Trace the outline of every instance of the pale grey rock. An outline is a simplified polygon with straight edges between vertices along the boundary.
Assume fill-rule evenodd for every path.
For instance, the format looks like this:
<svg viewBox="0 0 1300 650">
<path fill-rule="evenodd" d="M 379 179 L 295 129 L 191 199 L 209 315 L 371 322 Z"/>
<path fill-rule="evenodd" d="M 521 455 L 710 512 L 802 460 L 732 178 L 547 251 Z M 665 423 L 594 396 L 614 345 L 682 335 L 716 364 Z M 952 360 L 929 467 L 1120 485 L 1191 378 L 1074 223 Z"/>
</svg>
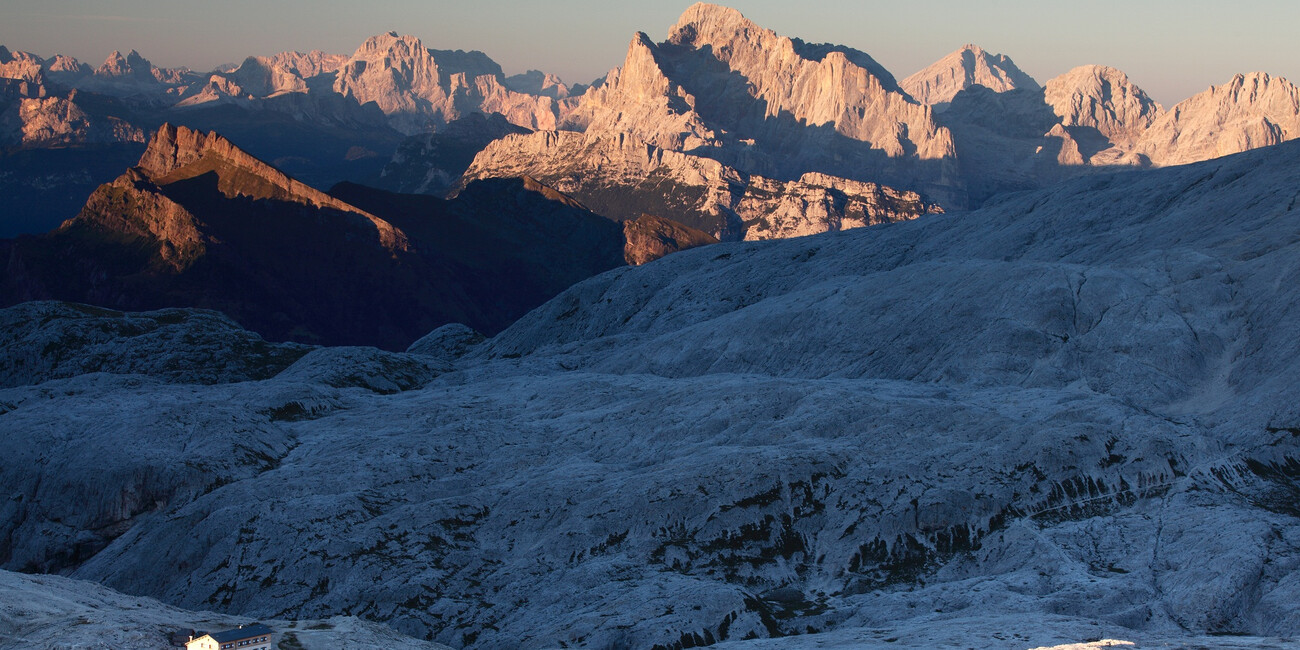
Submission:
<svg viewBox="0 0 1300 650">
<path fill-rule="evenodd" d="M 82 63 L 73 57 L 56 54 L 43 62 L 43 67 L 46 75 L 53 81 L 71 86 L 80 80 L 93 74 L 93 69 L 88 64 Z"/>
<path fill-rule="evenodd" d="M 345 55 L 327 54 L 319 50 L 314 50 L 308 53 L 294 52 L 283 52 L 269 57 L 249 56 L 241 64 L 228 72 L 213 71 L 208 83 L 196 89 L 192 88 L 186 91 L 186 97 L 175 105 L 179 107 L 190 107 L 235 99 L 249 100 L 279 96 L 288 93 L 306 94 L 310 92 L 309 80 L 336 72 L 349 58 Z"/>
<path fill-rule="evenodd" d="M 495 141 L 478 154 L 463 176 L 461 183 L 483 178 L 529 176 L 576 198 L 596 212 L 619 220 L 634 219 L 645 213 L 664 216 L 724 240 L 763 239 L 804 235 L 914 218 L 940 209 L 915 194 L 868 182 L 856 181 L 810 172 L 788 182 L 741 172 L 710 158 L 658 148 L 625 135 L 606 136 L 554 130 L 525 135 L 510 135 Z"/>
<path fill-rule="evenodd" d="M 30 53 L 21 51 L 13 52 L 0 45 L 0 77 L 40 83 L 44 80 L 44 62 L 40 57 Z"/>
<path fill-rule="evenodd" d="M 1178 104 L 1153 124 L 1142 136 L 1135 150 L 1159 166 L 1191 163 L 1276 144 L 1300 137 L 1300 89 L 1285 79 L 1258 72 L 1245 75 L 1237 75 L 1226 84 L 1213 87 Z"/>
<path fill-rule="evenodd" d="M 254 623 L 252 619 L 224 615 L 206 611 L 186 611 L 165 605 L 153 599 L 128 596 L 91 583 L 49 575 L 32 576 L 0 571 L 0 648 L 19 650 L 38 648 L 50 650 L 96 649 L 139 650 L 162 650 L 170 647 L 170 638 L 175 633 L 189 630 L 214 632 Z M 260 620 L 274 630 L 278 647 L 300 647 L 306 650 L 338 650 L 368 648 L 383 648 L 395 650 L 438 650 L 446 647 L 400 635 L 383 625 L 352 617 L 340 616 L 322 620 Z"/>
<path fill-rule="evenodd" d="M 948 131 L 935 125 L 930 109 L 907 96 L 889 73 L 863 52 L 833 46 L 809 44 L 759 28 L 735 10 L 698 3 L 684 13 L 665 43 L 655 44 L 644 32 L 634 35 L 623 65 L 561 112 L 560 129 L 583 132 L 581 136 L 563 131 L 500 139 L 482 150 L 461 180 L 529 175 L 578 198 L 598 212 L 621 220 L 647 213 L 667 217 L 726 240 L 798 236 L 914 217 L 948 200 L 964 202 Z M 893 189 L 900 183 L 921 192 Z"/>
<path fill-rule="evenodd" d="M 1090 65 L 1078 67 L 1047 82 L 1044 86 L 1044 100 L 1061 120 L 1060 124 L 1071 132 L 1075 139 L 1092 139 L 1096 143 L 1089 143 L 1098 157 L 1108 160 L 1122 156 L 1122 152 L 1130 150 L 1144 131 L 1164 112 L 1162 107 L 1128 79 L 1124 72 L 1105 66 Z M 1112 153 L 1105 150 L 1112 148 L 1120 151 Z"/>
<path fill-rule="evenodd" d="M 370 347 L 332 347 L 313 350 L 278 374 L 281 380 L 323 384 L 335 388 L 361 388 L 380 394 L 390 394 L 419 388 L 438 375 L 451 369 L 450 364 L 440 359 L 433 359 L 435 346 L 446 349 L 445 356 L 453 358 L 456 344 L 464 344 L 466 336 L 459 332 L 444 332 L 445 342 L 437 339 L 425 341 L 443 330 L 439 329 L 416 342 L 427 341 L 422 347 L 430 352 L 419 356 L 393 353 Z"/>
<path fill-rule="evenodd" d="M 308 346 L 290 343 L 268 343 L 222 314 L 206 310 L 168 309 L 149 312 L 127 313 L 71 303 L 55 302 L 29 302 L 0 310 L 0 388 L 28 385 L 90 373 L 142 374 L 170 381 L 217 383 L 270 378 L 310 351 Z"/>
<path fill-rule="evenodd" d="M 951 133 L 935 123 L 931 108 L 917 103 L 900 88 L 891 74 L 863 52 L 837 46 L 805 43 L 757 26 L 733 9 L 700 3 L 685 10 L 666 42 L 655 44 L 642 32 L 633 37 L 623 67 L 609 72 L 603 84 L 586 92 L 571 110 L 562 112 L 560 127 L 603 136 L 629 137 L 658 148 L 713 158 L 745 173 L 790 180 L 808 171 L 922 191 L 932 201 L 962 203 L 964 194 L 956 171 Z"/>
<path fill-rule="evenodd" d="M 509 90 L 532 95 L 546 96 L 559 100 L 564 99 L 571 95 L 581 95 L 582 92 L 575 92 L 556 75 L 538 70 L 531 70 L 504 78 L 503 83 Z M 580 86 L 577 90 L 584 90 Z"/>
<path fill-rule="evenodd" d="M 487 339 L 482 334 L 465 325 L 457 323 L 451 323 L 438 328 L 413 343 L 407 350 L 409 354 L 435 357 L 451 361 L 462 357 L 474 347 Z"/>
<path fill-rule="evenodd" d="M 1001 54 L 992 54 L 973 44 L 968 44 L 901 81 L 900 86 L 911 96 L 921 103 L 934 106 L 946 106 L 957 93 L 978 85 L 999 93 L 1017 89 L 1035 90 L 1040 86 L 1032 77 L 1020 70 L 1008 56 Z"/>
<path fill-rule="evenodd" d="M 123 118 L 84 108 L 75 90 L 63 97 L 32 97 L 20 99 L 16 107 L 17 117 L 15 127 L 18 132 L 18 142 L 25 146 L 46 147 L 74 144 L 145 142 L 144 131 Z"/>
<path fill-rule="evenodd" d="M 314 618 L 349 612 L 440 643 L 477 647 L 672 646 L 821 631 L 788 644 L 950 643 L 967 627 L 988 646 L 1051 646 L 1103 638 L 1184 645 L 1210 634 L 1255 635 L 1211 639 L 1222 647 L 1282 647 L 1297 634 L 1300 556 L 1294 483 L 1300 472 L 1300 391 L 1289 373 L 1300 353 L 1300 310 L 1292 293 L 1300 225 L 1295 219 L 1300 146 L 1284 145 L 1191 166 L 1088 177 L 995 201 L 979 211 L 781 241 L 716 244 L 604 274 L 572 287 L 419 388 L 389 395 L 328 384 L 329 373 L 285 374 L 267 380 L 201 386 L 98 373 L 5 390 L 0 481 L 9 567 L 59 565 L 81 578 L 191 609 L 214 608 L 251 617 Z"/>
<path fill-rule="evenodd" d="M 360 103 L 375 102 L 382 111 L 389 116 L 394 126 L 408 135 L 426 131 L 475 111 L 503 114 L 510 122 L 530 129 L 554 128 L 557 109 L 553 98 L 513 92 L 505 87 L 500 67 L 480 52 L 442 51 L 427 49 L 418 38 L 390 33 L 368 39 L 339 69 L 333 87 L 335 91 Z"/>
<path fill-rule="evenodd" d="M 444 196 L 455 187 L 478 153 L 498 138 L 513 134 L 526 134 L 532 131 L 513 124 L 498 114 L 471 113 L 444 126 L 436 131 L 407 137 L 398 147 L 392 158 L 382 171 L 378 185 L 390 191 Z"/>
<path fill-rule="evenodd" d="M 206 78 L 185 68 L 159 68 L 133 49 L 125 55 L 118 51 L 112 52 L 92 74 L 71 80 L 71 85 L 76 88 L 101 94 L 127 99 L 146 107 L 163 107 L 172 105 L 184 96 L 191 85 L 201 83 Z"/>
<path fill-rule="evenodd" d="M 632 39 L 622 67 L 610 71 L 601 85 L 587 93 L 564 117 L 562 128 L 607 135 L 625 135 L 666 150 L 685 151 L 717 146 L 718 134 L 707 126 L 695 110 L 696 98 L 667 76 L 658 60 L 660 50 L 646 34 L 638 32 Z"/>
</svg>

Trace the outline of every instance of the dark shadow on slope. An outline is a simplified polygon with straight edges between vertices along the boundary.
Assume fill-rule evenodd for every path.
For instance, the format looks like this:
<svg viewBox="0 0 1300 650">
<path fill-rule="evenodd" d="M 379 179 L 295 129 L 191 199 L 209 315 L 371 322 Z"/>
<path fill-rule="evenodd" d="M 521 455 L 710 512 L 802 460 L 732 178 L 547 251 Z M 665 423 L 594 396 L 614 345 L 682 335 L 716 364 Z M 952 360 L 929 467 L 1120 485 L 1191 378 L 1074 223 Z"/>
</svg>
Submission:
<svg viewBox="0 0 1300 650">
<path fill-rule="evenodd" d="M 1020 89 L 999 93 L 980 85 L 975 85 L 958 93 L 945 110 L 936 113 L 936 120 L 952 132 L 961 175 L 966 181 L 972 207 L 978 207 L 991 197 L 1008 192 L 1040 188 L 1079 175 L 1135 168 L 1127 166 L 1062 164 L 1057 158 L 1065 144 L 1063 139 L 1048 134 L 1061 120 L 1046 101 L 1044 89 Z M 1094 127 L 1071 126 L 1064 128 L 1085 162 L 1114 144 Z"/>
<path fill-rule="evenodd" d="M 215 170 L 161 187 L 139 180 L 133 189 L 104 185 L 78 219 L 47 235 L 0 242 L 0 262 L 7 270 L 0 292 L 4 305 L 36 299 L 69 300 L 130 311 L 174 307 L 202 307 L 221 311 L 269 340 L 341 345 L 372 345 L 397 351 L 441 325 L 457 321 L 490 335 L 579 280 L 623 264 L 622 228 L 616 223 L 526 189 L 522 181 L 501 181 L 472 186 L 456 201 L 392 194 L 356 185 L 343 185 L 335 191 L 383 215 L 408 235 L 409 248 L 384 246 L 373 223 L 359 214 L 287 201 L 225 196 Z M 160 223 L 167 237 L 146 236 L 142 223 Z M 190 228 L 197 229 L 198 241 L 186 236 Z M 185 209 L 178 215 L 169 200 Z"/>
<path fill-rule="evenodd" d="M 428 194 L 438 196 L 445 196 L 469 167 L 477 154 L 493 141 L 507 135 L 532 133 L 529 129 L 512 124 L 499 114 L 486 115 L 476 111 L 450 123 L 434 132 L 411 136 L 401 142 L 394 157 L 385 166 L 375 186 L 392 192 Z"/>
</svg>

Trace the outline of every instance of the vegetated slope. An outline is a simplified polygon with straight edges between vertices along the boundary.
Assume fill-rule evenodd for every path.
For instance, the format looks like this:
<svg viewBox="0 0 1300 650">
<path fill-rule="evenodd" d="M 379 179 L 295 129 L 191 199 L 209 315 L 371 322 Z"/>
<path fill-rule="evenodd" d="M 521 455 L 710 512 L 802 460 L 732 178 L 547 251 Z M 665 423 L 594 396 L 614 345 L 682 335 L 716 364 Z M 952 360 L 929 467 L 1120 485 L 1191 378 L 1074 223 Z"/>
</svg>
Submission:
<svg viewBox="0 0 1300 650">
<path fill-rule="evenodd" d="M 21 238 L 4 244 L 3 300 L 8 304 L 35 299 L 71 300 L 113 308 L 201 307 L 220 310 L 269 339 L 338 344 L 367 344 L 399 350 L 438 325 L 457 321 L 491 334 L 578 280 L 625 263 L 626 243 L 622 226 L 596 215 L 564 196 L 529 180 L 495 180 L 471 185 L 454 200 L 396 195 L 351 184 L 338 189 L 346 202 L 305 185 L 240 150 L 221 136 L 165 125 L 153 139 L 138 166 L 92 194 L 79 216 L 46 236 Z"/>
<path fill-rule="evenodd" d="M 455 329 L 438 332 L 410 354 L 317 350 L 270 380 L 205 386 L 164 383 L 149 377 L 93 374 L 0 391 L 0 426 L 14 435 L 1 455 L 0 490 L 24 497 L 6 510 L 4 568 L 42 567 L 177 604 L 260 616 L 309 617 L 346 613 L 388 622 L 402 633 L 472 647 L 580 645 L 690 647 L 723 640 L 823 632 L 828 642 L 855 643 L 964 629 L 1045 645 L 1105 635 L 1178 643 L 1207 633 L 1293 636 L 1300 632 L 1300 512 L 1294 508 L 1300 449 L 1297 389 L 1289 371 L 1300 356 L 1296 297 L 1300 147 L 1287 144 L 1187 167 L 1085 177 L 1042 191 L 1015 195 L 978 211 L 785 241 L 721 244 L 598 275 L 573 287 L 480 346 Z M 398 386 L 375 385 L 387 363 L 433 363 Z"/>
</svg>

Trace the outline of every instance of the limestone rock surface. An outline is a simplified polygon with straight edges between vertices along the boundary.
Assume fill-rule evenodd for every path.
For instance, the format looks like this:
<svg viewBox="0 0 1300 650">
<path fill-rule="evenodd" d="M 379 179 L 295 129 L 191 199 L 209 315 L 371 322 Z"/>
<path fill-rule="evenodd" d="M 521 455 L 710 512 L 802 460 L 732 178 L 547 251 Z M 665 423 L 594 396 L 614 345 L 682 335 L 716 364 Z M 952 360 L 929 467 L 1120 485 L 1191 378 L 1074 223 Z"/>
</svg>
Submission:
<svg viewBox="0 0 1300 650">
<path fill-rule="evenodd" d="M 625 244 L 624 256 L 629 265 L 640 265 L 659 259 L 671 253 L 719 242 L 716 238 L 704 232 L 661 217 L 646 214 L 634 219 L 624 220 L 623 225 Z"/>
<path fill-rule="evenodd" d="M 1101 137 L 1098 145 L 1104 149 L 1115 147 L 1122 150 L 1131 149 L 1141 135 L 1163 112 L 1163 108 L 1129 80 L 1123 72 L 1110 67 L 1092 65 L 1078 67 L 1047 82 L 1044 86 L 1044 100 L 1060 118 L 1062 126 L 1079 131 L 1092 138 Z"/>
<path fill-rule="evenodd" d="M 266 380 L 205 385 L 165 382 L 137 374 L 95 373 L 0 390 L 0 446 L 0 536 L 9 541 L 4 568 L 43 567 L 188 609 L 211 609 L 258 618 L 314 619 L 350 612 L 419 638 L 471 648 L 738 644 L 842 647 L 1049 646 L 1112 638 L 1159 647 L 1286 648 L 1300 631 L 1300 529 L 1294 494 L 1300 456 L 1300 393 L 1290 372 L 1300 354 L 1300 304 L 1296 299 L 1300 143 L 1286 144 L 1187 166 L 1086 176 L 990 202 L 977 211 L 779 241 L 720 243 L 601 274 L 570 288 L 485 343 L 430 358 L 451 368 L 389 395 L 345 372 L 352 363 L 368 374 L 396 357 L 337 350 Z"/>
<path fill-rule="evenodd" d="M 633 219 L 644 213 L 662 215 L 723 240 L 756 239 L 802 235 L 912 218 L 939 209 L 913 192 L 898 191 L 878 184 L 809 173 L 787 182 L 742 172 L 710 158 L 655 147 L 625 135 L 608 136 L 562 131 L 507 136 L 488 145 L 475 159 L 462 179 L 530 176 L 578 199 L 596 212 L 617 219 Z"/>
<path fill-rule="evenodd" d="M 1300 89 L 1284 78 L 1261 73 L 1236 76 L 1226 84 L 1213 87 L 1178 104 L 1149 127 L 1137 144 L 1136 150 L 1157 165 L 1174 165 L 1200 161 L 1280 143 L 1300 137 Z"/>
<path fill-rule="evenodd" d="M 1040 86 L 1032 77 L 1020 70 L 1008 56 L 1001 54 L 992 54 L 973 44 L 968 44 L 932 64 L 902 80 L 899 85 L 917 101 L 927 105 L 946 105 L 958 93 L 975 85 L 979 85 L 998 93 L 1018 89 L 1036 89 Z"/>
</svg>

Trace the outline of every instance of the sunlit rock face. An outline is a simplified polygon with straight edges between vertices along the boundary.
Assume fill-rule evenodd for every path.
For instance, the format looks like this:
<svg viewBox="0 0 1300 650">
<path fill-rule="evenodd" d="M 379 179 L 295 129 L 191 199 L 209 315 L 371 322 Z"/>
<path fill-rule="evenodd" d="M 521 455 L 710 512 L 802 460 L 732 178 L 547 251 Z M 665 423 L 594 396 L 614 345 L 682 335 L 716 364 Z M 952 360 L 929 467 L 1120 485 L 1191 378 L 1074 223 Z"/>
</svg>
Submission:
<svg viewBox="0 0 1300 650">
<path fill-rule="evenodd" d="M 977 85 L 996 92 L 1005 92 L 1017 89 L 1036 89 L 1040 86 L 1032 77 L 1020 70 L 1007 55 L 989 53 L 976 45 L 968 44 L 901 81 L 900 86 L 910 95 L 923 104 L 941 107 L 950 102 L 956 94 Z"/>
<path fill-rule="evenodd" d="M 781 241 L 723 243 L 608 272 L 576 285 L 486 342 L 463 330 L 444 330 L 404 354 L 353 348 L 312 352 L 269 379 L 217 384 L 161 378 L 151 369 L 78 375 L 0 391 L 7 448 L 0 457 L 9 570 L 38 565 L 184 607 L 290 619 L 351 614 L 449 645 L 490 648 L 564 645 L 663 647 L 815 633 L 786 643 L 941 645 L 960 633 L 1011 634 L 1017 646 L 1047 646 L 1098 638 L 1169 641 L 1222 633 L 1290 637 L 1300 633 L 1299 528 L 1293 499 L 1300 448 L 1292 368 L 1300 351 L 1294 295 L 1298 146 L 1284 145 L 1186 167 L 1091 176 L 999 201 L 978 211 Z M 234 363 L 224 356 L 194 362 L 199 369 Z"/>
<path fill-rule="evenodd" d="M 655 44 L 644 32 L 633 36 L 624 63 L 561 115 L 560 131 L 504 138 L 485 147 L 465 173 L 464 179 L 529 175 L 553 185 L 614 219 L 634 218 L 644 212 L 666 216 L 726 240 L 787 237 L 908 219 L 937 209 L 940 199 L 960 195 L 948 132 L 935 124 L 930 110 L 905 94 L 887 71 L 863 52 L 835 46 L 807 44 L 758 27 L 733 9 L 698 3 L 684 13 L 664 43 Z M 893 189 L 901 182 L 913 191 Z"/>
<path fill-rule="evenodd" d="M 445 646 L 400 635 L 382 624 L 342 616 L 321 620 L 294 620 L 254 619 L 207 612 L 188 611 L 166 605 L 153 599 L 124 595 L 96 584 L 50 575 L 27 575 L 0 570 L 0 623 L 4 626 L 6 647 L 60 648 L 110 647 L 120 650 L 154 650 L 167 647 L 174 638 L 182 644 L 197 633 L 223 631 L 259 622 L 273 630 L 272 643 L 285 647 L 336 648 L 364 647 L 397 650 L 447 650 Z"/>
<path fill-rule="evenodd" d="M 558 131 L 503 137 L 483 148 L 463 175 L 462 182 L 481 178 L 531 176 L 579 199 L 596 211 L 617 220 L 631 219 L 645 213 L 663 215 L 724 240 L 781 238 L 911 219 L 941 209 L 917 194 L 870 183 L 808 172 L 789 182 L 745 173 L 710 158 L 654 147 L 624 135 L 609 136 Z"/>
<path fill-rule="evenodd" d="M 1237 76 L 1224 85 L 1215 86 L 1176 105 L 1152 125 L 1142 136 L 1136 150 L 1156 164 L 1171 165 L 1191 163 L 1271 145 L 1300 137 L 1300 89 L 1286 79 L 1258 72 Z"/>
<path fill-rule="evenodd" d="M 554 100 L 548 96 L 519 93 L 506 88 L 501 67 L 481 52 L 427 50 L 419 39 L 412 36 L 399 36 L 393 32 L 370 38 L 341 66 L 334 84 L 335 91 L 360 103 L 375 102 L 401 131 L 411 134 L 435 128 L 471 112 L 500 113 L 513 123 L 532 129 L 554 129 L 557 109 Z"/>
</svg>

